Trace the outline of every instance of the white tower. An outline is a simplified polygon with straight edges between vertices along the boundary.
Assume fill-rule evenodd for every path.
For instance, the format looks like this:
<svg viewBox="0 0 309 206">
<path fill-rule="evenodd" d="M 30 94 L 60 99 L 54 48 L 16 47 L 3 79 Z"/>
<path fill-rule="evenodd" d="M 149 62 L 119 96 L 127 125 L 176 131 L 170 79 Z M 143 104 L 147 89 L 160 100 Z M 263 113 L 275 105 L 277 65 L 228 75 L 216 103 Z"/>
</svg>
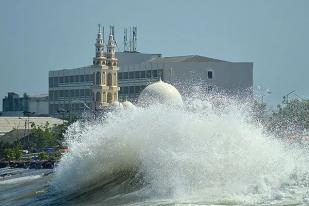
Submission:
<svg viewBox="0 0 309 206">
<path fill-rule="evenodd" d="M 109 38 L 107 46 L 106 44 L 107 50 L 104 55 L 104 31 L 102 35 L 101 28 L 99 24 L 99 30 L 96 41 L 95 46 L 96 50 L 96 54 L 93 60 L 94 76 L 94 80 L 92 89 L 93 97 L 93 109 L 99 109 L 108 106 L 114 101 L 118 101 L 118 92 L 120 89 L 118 86 L 118 71 L 119 69 L 117 64 L 117 60 L 115 56 L 115 51 L 116 43 L 113 35 L 114 31 L 114 27 L 110 27 L 110 33 Z"/>
<path fill-rule="evenodd" d="M 98 28 L 99 26 L 99 30 L 98 32 L 96 41 L 95 46 L 96 51 L 95 52 L 95 57 L 93 59 L 93 65 L 105 65 L 106 63 L 106 58 L 104 56 L 104 38 L 103 40 L 104 32 L 104 26 L 103 29 L 103 35 L 101 31 L 101 26 L 99 23 Z"/>
<path fill-rule="evenodd" d="M 107 77 L 107 84 L 108 88 L 107 95 L 107 103 L 112 103 L 110 102 L 118 101 L 118 92 L 120 89 L 118 86 L 118 70 L 119 70 L 117 57 L 116 59 L 115 54 L 116 43 L 114 39 L 114 28 L 112 25 L 110 28 L 110 32 L 107 46 L 106 59 L 106 65 L 108 66 Z"/>
</svg>

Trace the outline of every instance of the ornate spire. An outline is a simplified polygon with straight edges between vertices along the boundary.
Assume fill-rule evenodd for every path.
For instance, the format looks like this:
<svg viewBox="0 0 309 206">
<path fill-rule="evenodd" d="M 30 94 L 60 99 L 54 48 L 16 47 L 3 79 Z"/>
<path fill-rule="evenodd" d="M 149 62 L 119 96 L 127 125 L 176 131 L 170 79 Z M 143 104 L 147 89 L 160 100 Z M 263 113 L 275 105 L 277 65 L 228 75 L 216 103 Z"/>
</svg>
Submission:
<svg viewBox="0 0 309 206">
<path fill-rule="evenodd" d="M 107 58 L 111 59 L 115 59 L 115 53 L 116 43 L 114 39 L 114 26 L 112 26 L 110 27 L 110 31 L 107 47 Z"/>
<path fill-rule="evenodd" d="M 101 31 L 101 26 L 102 25 L 98 24 L 98 32 L 96 41 L 95 46 L 95 52 L 96 54 L 94 58 L 93 59 L 93 64 L 96 65 L 103 65 L 105 64 L 104 49 L 104 38 L 103 40 L 104 32 L 104 26 L 103 29 L 103 35 Z"/>
</svg>

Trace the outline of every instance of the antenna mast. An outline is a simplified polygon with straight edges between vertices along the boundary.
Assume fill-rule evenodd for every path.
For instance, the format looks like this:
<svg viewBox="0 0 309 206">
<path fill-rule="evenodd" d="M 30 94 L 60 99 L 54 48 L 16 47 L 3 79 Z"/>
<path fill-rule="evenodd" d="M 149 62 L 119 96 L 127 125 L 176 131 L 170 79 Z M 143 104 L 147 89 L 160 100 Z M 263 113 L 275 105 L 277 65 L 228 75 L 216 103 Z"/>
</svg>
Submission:
<svg viewBox="0 0 309 206">
<path fill-rule="evenodd" d="M 128 47 L 127 49 L 128 46 L 127 43 L 128 45 L 127 40 L 127 28 L 125 28 L 124 31 L 124 52 L 127 52 L 128 51 Z"/>
<path fill-rule="evenodd" d="M 136 52 L 137 48 L 137 27 L 135 27 L 137 26 L 133 27 L 133 40 L 132 38 L 133 42 L 133 52 Z"/>
</svg>

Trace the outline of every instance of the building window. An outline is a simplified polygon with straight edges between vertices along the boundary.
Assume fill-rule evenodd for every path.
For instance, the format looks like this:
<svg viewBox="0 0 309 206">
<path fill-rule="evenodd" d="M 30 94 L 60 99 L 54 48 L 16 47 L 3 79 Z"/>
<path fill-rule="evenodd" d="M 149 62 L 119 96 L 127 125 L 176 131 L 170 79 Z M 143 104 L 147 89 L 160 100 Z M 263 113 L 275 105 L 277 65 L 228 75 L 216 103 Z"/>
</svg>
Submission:
<svg viewBox="0 0 309 206">
<path fill-rule="evenodd" d="M 140 93 L 140 88 L 141 90 L 140 86 L 135 86 L 135 93 Z"/>
<path fill-rule="evenodd" d="M 58 77 L 54 77 L 54 87 L 58 87 Z"/>
<path fill-rule="evenodd" d="M 134 86 L 130 86 L 129 88 L 129 92 L 130 94 L 134 94 Z"/>
<path fill-rule="evenodd" d="M 74 82 L 74 76 L 70 76 L 69 79 L 70 84 L 71 83 Z"/>
<path fill-rule="evenodd" d="M 69 83 L 69 76 L 65 76 L 65 80 L 64 83 Z"/>
<path fill-rule="evenodd" d="M 70 90 L 70 97 L 74 97 L 74 90 Z"/>
<path fill-rule="evenodd" d="M 70 110 L 70 105 L 69 104 L 65 104 L 64 107 L 65 110 L 68 111 Z"/>
<path fill-rule="evenodd" d="M 101 96 L 100 92 L 97 92 L 96 95 L 96 102 L 101 102 Z"/>
<path fill-rule="evenodd" d="M 213 72 L 212 71 L 208 71 L 208 79 L 212 79 L 213 77 Z"/>
<path fill-rule="evenodd" d="M 89 89 L 85 89 L 85 96 L 90 96 L 90 90 Z"/>
<path fill-rule="evenodd" d="M 82 82 L 86 81 L 85 80 L 85 75 L 80 75 L 79 80 Z"/>
<path fill-rule="evenodd" d="M 49 88 L 50 88 L 54 87 L 53 82 L 53 77 L 49 77 Z"/>
<path fill-rule="evenodd" d="M 135 78 L 140 78 L 141 75 L 140 74 L 141 72 L 140 71 L 136 71 L 135 74 Z"/>
<path fill-rule="evenodd" d="M 58 95 L 58 90 L 54 91 L 54 101 L 57 101 L 58 99 L 59 93 Z"/>
<path fill-rule="evenodd" d="M 59 83 L 64 83 L 64 77 L 60 77 L 59 79 Z"/>
<path fill-rule="evenodd" d="M 128 94 L 128 87 L 123 87 L 123 94 Z"/>
<path fill-rule="evenodd" d="M 141 78 L 145 78 L 145 71 L 141 71 Z"/>
<path fill-rule="evenodd" d="M 146 78 L 151 78 L 151 70 L 147 71 L 146 72 Z"/>
<path fill-rule="evenodd" d="M 124 72 L 123 75 L 123 79 L 128 79 L 128 72 Z"/>
<path fill-rule="evenodd" d="M 152 77 L 158 77 L 158 71 L 156 70 L 152 70 Z"/>
<path fill-rule="evenodd" d="M 58 96 L 63 97 L 64 97 L 64 90 L 60 90 L 60 95 Z"/>
<path fill-rule="evenodd" d="M 122 73 L 119 72 L 118 75 L 118 80 L 121 80 L 122 78 Z"/>
<path fill-rule="evenodd" d="M 101 83 L 101 74 L 102 73 L 98 72 L 96 74 L 96 85 L 100 85 Z"/>
<path fill-rule="evenodd" d="M 69 93 L 69 90 L 64 90 L 64 96 L 67 97 L 68 97 Z"/>
<path fill-rule="evenodd" d="M 49 100 L 53 101 L 53 95 L 52 92 L 54 91 L 49 91 Z"/>
<path fill-rule="evenodd" d="M 107 86 L 112 86 L 112 74 L 110 73 L 108 73 L 107 78 Z"/>
<path fill-rule="evenodd" d="M 113 94 L 109 93 L 107 95 L 107 103 L 111 103 L 112 101 L 112 95 Z"/>
<path fill-rule="evenodd" d="M 93 83 L 94 83 L 94 78 L 95 74 L 90 74 L 89 77 L 89 81 Z"/>
<path fill-rule="evenodd" d="M 75 97 L 79 97 L 79 90 L 77 88 L 75 91 Z"/>
<path fill-rule="evenodd" d="M 129 72 L 129 79 L 134 79 L 134 72 Z"/>
</svg>

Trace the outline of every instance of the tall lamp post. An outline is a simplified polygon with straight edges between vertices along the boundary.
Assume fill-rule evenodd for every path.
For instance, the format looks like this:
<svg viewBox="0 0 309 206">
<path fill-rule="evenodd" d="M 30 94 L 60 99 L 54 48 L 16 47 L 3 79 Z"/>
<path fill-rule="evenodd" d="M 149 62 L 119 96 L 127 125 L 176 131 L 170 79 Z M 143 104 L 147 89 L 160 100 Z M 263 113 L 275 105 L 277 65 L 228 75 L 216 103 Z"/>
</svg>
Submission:
<svg viewBox="0 0 309 206">
<path fill-rule="evenodd" d="M 34 112 L 25 111 L 23 112 L 24 116 L 27 116 L 27 118 L 25 122 L 25 126 L 24 137 L 26 134 L 26 130 L 29 130 L 30 128 L 30 115 L 34 115 L 36 113 Z M 27 146 L 29 150 L 29 133 L 27 136 Z"/>
</svg>

